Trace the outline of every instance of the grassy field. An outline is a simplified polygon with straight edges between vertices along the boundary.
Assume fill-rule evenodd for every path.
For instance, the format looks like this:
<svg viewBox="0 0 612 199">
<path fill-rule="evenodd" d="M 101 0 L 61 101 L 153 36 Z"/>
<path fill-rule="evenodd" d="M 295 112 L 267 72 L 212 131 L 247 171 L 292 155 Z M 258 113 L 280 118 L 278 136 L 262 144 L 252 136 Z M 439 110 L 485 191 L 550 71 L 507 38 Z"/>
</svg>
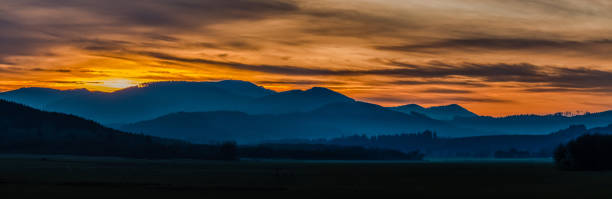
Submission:
<svg viewBox="0 0 612 199">
<path fill-rule="evenodd" d="M 564 172 L 556 170 L 550 162 L 509 161 L 503 162 L 490 161 L 480 162 L 475 161 L 389 162 L 316 162 L 270 161 L 217 162 L 186 160 L 142 160 L 111 158 L 98 158 L 59 156 L 25 156 L 5 155 L 0 157 L 0 193 L 21 196 L 87 198 L 111 198 L 131 196 L 162 198 L 175 198 L 211 196 L 244 196 L 248 197 L 265 196 L 296 198 L 307 198 L 325 196 L 351 197 L 356 196 L 400 196 L 404 198 L 453 197 L 464 196 L 496 198 L 596 198 L 612 198 L 612 172 Z"/>
</svg>

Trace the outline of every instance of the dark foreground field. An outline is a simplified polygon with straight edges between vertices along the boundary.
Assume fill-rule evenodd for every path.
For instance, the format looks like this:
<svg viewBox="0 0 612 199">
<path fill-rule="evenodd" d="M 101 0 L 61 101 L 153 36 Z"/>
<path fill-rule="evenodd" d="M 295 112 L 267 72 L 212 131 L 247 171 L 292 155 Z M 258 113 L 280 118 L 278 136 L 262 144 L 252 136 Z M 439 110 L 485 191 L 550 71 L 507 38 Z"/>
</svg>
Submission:
<svg viewBox="0 0 612 199">
<path fill-rule="evenodd" d="M 140 198 L 176 198 L 208 196 L 245 196 L 252 198 L 259 196 L 287 196 L 287 198 L 302 198 L 326 196 L 359 196 L 390 196 L 408 198 L 474 196 L 496 198 L 606 198 L 612 197 L 612 172 L 564 172 L 556 170 L 552 163 L 542 162 L 397 162 L 376 163 L 360 162 L 311 162 L 265 161 L 218 162 L 183 160 L 138 160 L 111 158 L 95 158 L 52 156 L 0 156 L 0 192 L 3 196 L 12 195 L 46 197 L 71 196 L 71 198 L 112 198 L 133 196 Z"/>
</svg>

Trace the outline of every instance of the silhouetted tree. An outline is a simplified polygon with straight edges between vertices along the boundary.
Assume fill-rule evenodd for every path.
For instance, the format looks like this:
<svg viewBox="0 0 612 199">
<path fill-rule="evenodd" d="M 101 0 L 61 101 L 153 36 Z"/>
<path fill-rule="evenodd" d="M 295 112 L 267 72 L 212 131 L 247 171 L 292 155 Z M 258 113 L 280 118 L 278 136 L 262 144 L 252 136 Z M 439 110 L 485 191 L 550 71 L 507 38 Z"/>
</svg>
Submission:
<svg viewBox="0 0 612 199">
<path fill-rule="evenodd" d="M 565 145 L 561 145 L 555 150 L 554 157 L 556 164 L 560 169 L 569 170 L 612 170 L 612 135 L 587 134 L 579 137 Z"/>
</svg>

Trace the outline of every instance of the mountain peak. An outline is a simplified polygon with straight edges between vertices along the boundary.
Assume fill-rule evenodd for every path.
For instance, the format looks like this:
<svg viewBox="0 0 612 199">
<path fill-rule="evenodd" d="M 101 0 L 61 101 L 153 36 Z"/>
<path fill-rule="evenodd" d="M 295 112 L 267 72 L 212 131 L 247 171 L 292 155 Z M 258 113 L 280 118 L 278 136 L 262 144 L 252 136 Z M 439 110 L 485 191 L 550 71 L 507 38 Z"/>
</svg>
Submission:
<svg viewBox="0 0 612 199">
<path fill-rule="evenodd" d="M 447 104 L 449 105 L 434 106 L 428 108 L 464 108 L 460 106 L 461 105 L 455 104 Z"/>
<path fill-rule="evenodd" d="M 314 87 L 310 89 L 303 92 L 314 96 L 323 97 L 329 98 L 331 101 L 344 102 L 351 102 L 355 101 L 355 100 L 338 92 L 332 90 L 324 87 Z"/>
<path fill-rule="evenodd" d="M 261 87 L 251 82 L 239 80 L 221 80 L 223 81 L 213 82 L 214 83 L 218 85 L 236 86 L 254 87 Z"/>
<path fill-rule="evenodd" d="M 155 92 L 208 92 L 212 89 L 222 92 L 230 93 L 239 96 L 260 97 L 274 93 L 274 91 L 258 86 L 251 82 L 238 80 L 224 80 L 220 81 L 165 81 L 144 83 L 139 86 L 131 87 L 114 92 L 117 94 L 122 93 L 128 93 L 139 90 L 159 90 Z"/>
<path fill-rule="evenodd" d="M 213 82 L 214 87 L 219 88 L 230 91 L 231 92 L 238 95 L 243 95 L 253 97 L 260 97 L 276 93 L 275 91 L 267 89 L 261 86 L 259 86 L 251 82 L 239 80 L 224 80 L 217 82 Z"/>
<path fill-rule="evenodd" d="M 477 115 L 457 104 L 452 104 L 440 106 L 434 106 L 427 108 L 421 106 L 416 104 L 408 104 L 401 106 L 393 107 L 389 107 L 389 109 L 400 112 L 406 113 L 410 113 L 414 112 L 422 114 L 433 119 L 444 120 L 451 120 L 457 117 L 473 117 L 477 116 Z"/>
<path fill-rule="evenodd" d="M 449 105 L 432 106 L 431 106 L 426 109 L 438 109 L 455 110 L 468 110 L 466 109 L 461 106 L 457 104 L 447 104 Z"/>
<path fill-rule="evenodd" d="M 395 108 L 410 109 L 423 109 L 425 108 L 417 104 L 407 104 L 405 105 L 394 107 Z"/>
<path fill-rule="evenodd" d="M 346 96 L 340 93 L 334 91 L 330 89 L 323 87 L 313 87 L 307 90 L 292 90 L 281 92 L 276 96 L 282 96 L 286 97 L 290 96 L 299 97 L 301 98 L 297 100 L 305 100 L 305 98 L 312 100 L 312 98 L 317 99 L 315 100 L 335 99 L 337 99 L 332 101 L 338 101 L 338 99 L 340 99 L 339 101 L 354 101 L 353 99 Z"/>
<path fill-rule="evenodd" d="M 305 91 L 303 92 L 310 93 L 320 94 L 337 95 L 343 95 L 339 93 L 327 88 L 323 87 L 312 87 L 312 88 Z"/>
<path fill-rule="evenodd" d="M 320 91 L 324 91 L 335 92 L 330 89 L 323 87 L 313 87 L 310 89 L 307 90 Z"/>
<path fill-rule="evenodd" d="M 263 113 L 278 113 L 301 112 L 310 111 L 331 103 L 342 102 L 354 102 L 354 100 L 344 95 L 326 88 L 320 87 L 314 87 L 307 90 L 291 90 L 269 95 L 255 100 L 250 104 L 250 113 L 260 114 Z"/>
<path fill-rule="evenodd" d="M 430 109 L 443 109 L 448 110 L 461 111 L 465 111 L 469 112 L 468 110 L 461 106 L 457 104 L 448 104 L 450 105 L 434 106 L 427 108 Z"/>
<path fill-rule="evenodd" d="M 447 113 L 452 114 L 456 117 L 472 117 L 477 116 L 477 115 L 457 104 L 451 104 L 449 105 L 439 106 L 429 107 L 428 110 L 429 110 L 436 113 Z"/>
</svg>

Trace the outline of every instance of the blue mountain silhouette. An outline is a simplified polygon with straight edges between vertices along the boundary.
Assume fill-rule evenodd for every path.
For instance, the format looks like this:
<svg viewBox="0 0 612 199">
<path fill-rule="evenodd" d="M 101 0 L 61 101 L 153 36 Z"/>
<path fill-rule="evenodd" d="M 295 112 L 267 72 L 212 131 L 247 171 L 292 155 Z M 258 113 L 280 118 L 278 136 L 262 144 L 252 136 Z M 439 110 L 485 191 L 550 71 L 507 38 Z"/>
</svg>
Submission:
<svg viewBox="0 0 612 199">
<path fill-rule="evenodd" d="M 198 146 L 182 141 L 135 134 L 126 133 L 106 127 L 94 122 L 71 115 L 42 111 L 16 103 L 0 100 L 0 119 L 1 117 L 0 127 L 0 153 L 7 154 L 63 154 L 97 156 L 113 156 L 139 158 L 182 158 L 213 159 L 217 157 L 215 146 Z"/>
<path fill-rule="evenodd" d="M 397 111 L 406 113 L 415 112 L 423 114 L 434 119 L 445 120 L 451 120 L 457 117 L 475 117 L 479 115 L 473 113 L 466 109 L 456 104 L 454 104 L 443 106 L 436 106 L 427 108 L 414 104 L 409 104 L 401 106 L 393 107 L 389 107 L 389 109 Z"/>
<path fill-rule="evenodd" d="M 318 87 L 314 87 L 308 90 L 293 90 L 274 94 L 262 97 L 254 100 L 249 103 L 248 108 L 244 108 L 243 111 L 254 114 L 271 113 L 282 113 L 301 112 L 310 111 L 331 103 L 344 102 L 353 102 L 355 100 L 326 88 Z"/>
<path fill-rule="evenodd" d="M 471 132 L 473 130 L 457 128 L 443 121 L 435 120 L 420 114 L 407 114 L 393 111 L 377 105 L 361 102 L 339 102 L 329 104 L 308 112 L 296 112 L 280 114 L 251 115 L 239 112 L 212 112 L 176 113 L 150 120 L 122 126 L 120 129 L 131 132 L 143 133 L 157 136 L 189 140 L 200 143 L 204 143 L 221 138 L 225 140 L 230 139 L 248 143 L 266 140 L 296 138 L 321 138 L 353 134 L 357 133 L 371 135 L 390 133 L 400 133 L 418 131 L 425 129 L 430 129 L 450 134 L 456 132 Z"/>
<path fill-rule="evenodd" d="M 221 123 L 212 125 L 217 135 L 234 133 L 251 134 L 246 140 L 256 140 L 258 135 L 270 135 L 274 137 L 291 136 L 314 137 L 334 135 L 402 133 L 429 130 L 437 130 L 439 135 L 452 137 L 509 134 L 543 134 L 561 129 L 571 125 L 584 125 L 590 128 L 612 124 L 612 111 L 571 117 L 560 115 L 522 115 L 497 118 L 477 115 L 456 104 L 426 108 L 414 104 L 387 108 L 376 105 L 356 101 L 344 95 L 326 88 L 316 87 L 306 90 L 295 90 L 283 92 L 276 92 L 245 81 L 227 80 L 215 82 L 187 82 L 181 81 L 152 83 L 111 92 L 91 92 L 84 89 L 64 91 L 44 88 L 26 88 L 0 93 L 0 98 L 51 111 L 72 114 L 99 122 L 109 126 L 118 127 L 128 123 L 159 121 L 160 117 L 174 113 L 195 112 L 212 115 L 203 119 L 192 119 L 201 123 L 214 119 L 214 115 L 231 112 L 244 116 L 246 123 L 244 128 L 232 127 L 231 117 L 237 117 L 236 122 L 241 118 L 233 115 L 217 117 L 228 118 Z M 197 130 L 199 135 L 208 128 L 199 126 L 191 129 L 186 126 L 175 126 L 175 131 L 187 134 Z M 136 133 L 140 128 L 132 128 Z"/>
<path fill-rule="evenodd" d="M 9 101 L 16 102 L 33 107 L 38 109 L 43 108 L 48 104 L 61 99 L 68 97 L 81 95 L 85 95 L 90 93 L 87 89 L 65 90 L 61 90 L 46 88 L 30 87 L 14 90 L 0 93 L 0 98 Z"/>
<path fill-rule="evenodd" d="M 151 119 L 171 113 L 180 112 L 221 111 L 240 111 L 253 114 L 259 114 L 272 113 L 276 114 L 309 111 L 330 103 L 339 102 L 350 102 L 354 100 L 343 95 L 325 88 L 316 87 L 305 91 L 295 90 L 277 93 L 246 81 L 226 80 L 217 82 L 157 82 L 124 89 L 109 93 L 101 92 L 90 92 L 86 90 L 68 90 L 64 91 L 44 88 L 29 88 L 0 93 L 0 98 L 51 111 L 73 114 L 106 124 L 121 123 L 127 123 Z"/>
</svg>

